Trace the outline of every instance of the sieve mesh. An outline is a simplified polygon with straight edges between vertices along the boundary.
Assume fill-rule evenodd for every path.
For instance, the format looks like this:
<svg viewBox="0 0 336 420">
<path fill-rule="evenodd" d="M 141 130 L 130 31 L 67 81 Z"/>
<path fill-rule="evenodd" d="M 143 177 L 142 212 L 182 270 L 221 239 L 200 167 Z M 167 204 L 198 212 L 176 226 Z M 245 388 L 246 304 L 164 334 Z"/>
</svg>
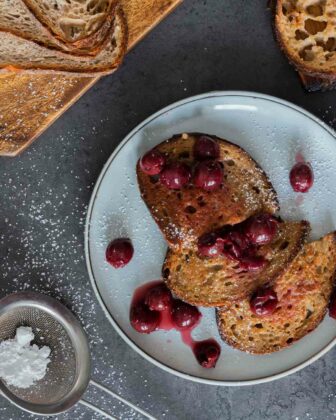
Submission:
<svg viewBox="0 0 336 420">
<path fill-rule="evenodd" d="M 46 345 L 50 347 L 51 351 L 50 357 L 51 361 L 48 366 L 45 377 L 29 388 L 25 389 L 9 386 L 4 382 L 8 390 L 15 396 L 28 403 L 46 405 L 56 403 L 68 395 L 72 389 L 76 376 L 76 355 L 71 340 L 63 326 L 53 317 L 44 310 L 30 306 L 22 306 L 18 308 L 13 308 L 4 313 L 0 317 L 0 341 L 16 337 L 15 336 L 16 329 L 21 326 L 31 326 L 35 337 L 33 343 L 40 347 Z"/>
</svg>

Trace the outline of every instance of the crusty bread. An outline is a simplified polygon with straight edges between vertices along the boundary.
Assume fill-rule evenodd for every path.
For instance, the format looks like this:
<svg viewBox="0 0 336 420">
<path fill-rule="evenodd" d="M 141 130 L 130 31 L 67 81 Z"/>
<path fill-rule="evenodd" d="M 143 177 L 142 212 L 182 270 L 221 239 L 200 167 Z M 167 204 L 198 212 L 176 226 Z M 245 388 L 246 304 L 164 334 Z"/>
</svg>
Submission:
<svg viewBox="0 0 336 420">
<path fill-rule="evenodd" d="M 291 62 L 295 65 L 297 69 L 305 75 L 320 78 L 326 78 L 332 81 L 336 80 L 336 39 L 335 35 L 336 15 L 336 5 L 334 0 L 322 0 L 318 1 L 306 0 L 278 0 L 276 6 L 275 22 L 276 36 L 282 48 Z"/>
<path fill-rule="evenodd" d="M 23 0 L 27 6 L 41 22 L 45 24 L 58 38 L 64 42 L 69 43 L 77 42 L 77 46 L 82 47 L 81 40 L 86 40 L 84 45 L 90 48 L 90 37 L 103 28 L 102 38 L 106 37 L 108 30 L 104 27 L 104 23 L 116 4 L 116 0 Z"/>
<path fill-rule="evenodd" d="M 81 46 L 74 43 L 66 43 L 53 36 L 53 35 L 33 14 L 21 0 L 0 0 L 0 31 L 5 31 L 35 42 L 48 47 L 57 49 L 74 54 L 85 55 L 90 59 L 92 55 L 96 55 L 102 48 L 104 44 L 104 40 L 111 25 L 113 18 L 113 12 L 109 15 L 103 24 L 103 27 L 84 42 L 84 39 Z"/>
<path fill-rule="evenodd" d="M 224 166 L 224 177 L 223 188 L 210 192 L 205 191 L 190 184 L 180 190 L 169 190 L 154 178 L 142 172 L 138 161 L 137 174 L 140 191 L 143 199 L 171 247 L 177 248 L 184 247 L 192 247 L 199 236 L 220 226 L 239 223 L 255 213 L 264 212 L 275 213 L 278 209 L 278 203 L 275 191 L 263 170 L 258 165 L 242 148 L 215 136 L 211 136 L 220 146 L 220 160 Z M 193 148 L 196 139 L 202 134 L 180 134 L 159 144 L 154 148 L 167 156 L 168 161 L 178 160 L 190 164 L 194 163 Z"/>
<path fill-rule="evenodd" d="M 272 286 L 278 297 L 278 302 L 276 310 L 273 314 L 261 317 L 253 314 L 250 309 L 249 298 L 229 304 L 223 309 L 217 310 L 217 322 L 221 338 L 232 346 L 243 351 L 258 354 L 270 353 L 281 349 L 298 340 L 317 327 L 325 316 L 334 284 L 336 269 L 336 238 L 335 233 L 331 233 L 320 240 L 307 244 L 293 261 L 287 270 L 276 280 Z"/>
<path fill-rule="evenodd" d="M 334 90 L 336 87 L 336 79 L 334 80 L 333 80 L 328 77 L 317 77 L 311 76 L 300 71 L 298 73 L 301 81 L 305 89 L 310 92 L 321 91 L 327 91 Z"/>
<path fill-rule="evenodd" d="M 56 73 L 65 72 L 69 75 L 79 76 L 77 75 L 94 76 L 110 73 L 116 69 L 121 62 L 127 47 L 127 27 L 124 16 L 121 9 L 117 9 L 114 21 L 109 35 L 101 52 L 89 60 L 85 57 L 77 56 L 54 50 L 43 47 L 35 43 L 6 32 L 0 32 L 0 72 L 10 72 L 14 69 L 19 70 L 24 70 L 30 72 L 45 72 Z"/>
<path fill-rule="evenodd" d="M 301 249 L 310 230 L 308 222 L 283 222 L 279 224 L 278 233 L 270 244 L 260 247 L 257 255 L 263 255 L 268 261 L 266 267 L 259 271 L 242 271 L 235 262 L 225 257 L 207 258 L 198 256 L 196 250 L 188 250 L 176 251 L 168 250 L 163 267 L 163 276 L 168 286 L 177 297 L 191 304 L 201 306 L 219 307 L 227 304 L 227 301 L 242 299 L 250 295 L 255 288 L 271 281 L 282 273 Z"/>
</svg>

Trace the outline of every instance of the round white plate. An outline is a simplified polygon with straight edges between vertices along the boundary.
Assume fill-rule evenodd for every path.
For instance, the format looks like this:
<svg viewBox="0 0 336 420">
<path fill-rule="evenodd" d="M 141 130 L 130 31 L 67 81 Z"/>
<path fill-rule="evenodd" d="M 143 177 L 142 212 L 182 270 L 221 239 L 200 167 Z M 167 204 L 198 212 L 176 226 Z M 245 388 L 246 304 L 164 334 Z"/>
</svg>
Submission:
<svg viewBox="0 0 336 420">
<path fill-rule="evenodd" d="M 285 376 L 306 366 L 324 354 L 335 344 L 336 322 L 327 316 L 321 325 L 313 332 L 287 349 L 267 356 L 253 356 L 233 349 L 221 342 L 217 331 L 214 309 L 202 309 L 203 316 L 201 324 L 194 331 L 193 336 L 197 339 L 215 338 L 222 346 L 222 354 L 215 369 L 205 369 L 199 366 L 192 354 L 191 349 L 183 344 L 177 332 L 156 332 L 149 335 L 141 335 L 132 329 L 129 322 L 129 309 L 132 296 L 136 287 L 151 280 L 160 278 L 161 268 L 167 245 L 140 196 L 135 171 L 137 159 L 155 145 L 177 133 L 186 132 L 203 132 L 227 139 L 243 147 L 266 171 L 278 193 L 283 219 L 308 219 L 312 225 L 312 238 L 317 238 L 335 229 L 336 219 L 336 145 L 334 132 L 321 121 L 301 108 L 280 99 L 260 94 L 244 92 L 212 92 L 178 102 L 156 113 L 133 130 L 119 145 L 106 164 L 94 189 L 88 211 L 85 236 L 87 265 L 93 287 L 99 301 L 112 325 L 129 345 L 148 360 L 165 370 L 185 378 L 209 384 L 222 385 L 240 385 L 264 382 Z M 288 174 L 299 151 L 313 166 L 315 177 L 314 185 L 301 204 L 288 182 Z M 123 269 L 115 270 L 105 262 L 105 249 L 110 240 L 119 237 L 131 237 L 136 252 L 130 264 Z"/>
</svg>

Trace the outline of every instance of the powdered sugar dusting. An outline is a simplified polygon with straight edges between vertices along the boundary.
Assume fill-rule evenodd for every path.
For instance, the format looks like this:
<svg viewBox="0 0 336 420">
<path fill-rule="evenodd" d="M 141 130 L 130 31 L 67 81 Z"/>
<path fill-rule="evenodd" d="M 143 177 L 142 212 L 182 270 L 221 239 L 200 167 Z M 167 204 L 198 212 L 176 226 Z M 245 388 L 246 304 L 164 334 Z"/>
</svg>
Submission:
<svg viewBox="0 0 336 420">
<path fill-rule="evenodd" d="M 80 320 L 88 336 L 92 359 L 92 377 L 96 380 L 150 412 L 153 412 L 153 405 L 146 393 L 147 383 L 143 385 L 143 391 L 135 397 L 129 383 L 127 372 L 128 366 L 124 360 L 124 354 L 111 354 L 111 339 L 117 340 L 118 346 L 125 346 L 107 321 L 96 300 L 88 278 L 84 255 L 84 228 L 88 203 L 97 174 L 92 174 L 89 168 L 74 169 L 71 162 L 78 153 L 91 153 L 95 146 L 91 139 L 92 132 L 83 137 L 71 131 L 52 139 L 49 145 L 45 142 L 43 159 L 37 154 L 34 146 L 21 157 L 14 160 L 9 159 L 2 161 L 2 175 L 0 181 L 3 201 L 7 204 L 1 208 L 2 216 L 0 220 L 1 295 L 24 290 L 30 290 L 51 295 L 67 306 Z M 84 397 L 119 418 L 140 418 L 134 411 L 90 386 Z M 73 410 L 54 418 L 62 420 L 83 419 L 87 420 L 104 418 L 77 404 Z M 8 403 L 0 398 L 0 418 L 11 418 L 7 414 L 15 412 L 15 419 L 37 418 L 14 408 L 8 409 Z M 146 380 L 145 374 L 138 372 L 138 377 L 142 382 Z M 59 147 L 56 159 L 54 143 Z"/>
</svg>

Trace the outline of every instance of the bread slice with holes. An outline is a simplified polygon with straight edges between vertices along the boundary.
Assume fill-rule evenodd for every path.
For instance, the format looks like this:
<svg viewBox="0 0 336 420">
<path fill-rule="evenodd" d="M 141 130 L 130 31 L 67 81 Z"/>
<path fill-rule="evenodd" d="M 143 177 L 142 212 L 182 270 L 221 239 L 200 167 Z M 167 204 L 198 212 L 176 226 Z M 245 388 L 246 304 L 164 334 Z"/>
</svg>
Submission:
<svg viewBox="0 0 336 420">
<path fill-rule="evenodd" d="M 73 54 L 92 56 L 96 55 L 103 47 L 106 36 L 111 27 L 114 14 L 113 11 L 107 16 L 100 30 L 84 40 L 81 44 L 77 43 L 68 43 L 61 40 L 54 36 L 47 27 L 40 22 L 28 8 L 22 0 L 0 0 L 0 30 L 5 31 L 47 47 L 59 49 L 65 52 L 69 52 Z"/>
<path fill-rule="evenodd" d="M 336 79 L 336 37 L 335 33 L 336 17 L 336 6 L 334 0 L 278 0 L 276 4 L 275 17 L 275 32 L 280 45 L 290 61 L 299 71 L 302 75 L 302 79 L 304 83 L 308 88 L 316 90 L 318 88 L 328 89 L 332 88 Z M 318 78 L 314 81 L 310 78 Z"/>
<path fill-rule="evenodd" d="M 190 184 L 180 190 L 170 190 L 160 184 L 157 177 L 148 176 L 142 172 L 138 161 L 137 168 L 137 177 L 141 195 L 153 217 L 163 233 L 170 246 L 176 249 L 183 247 L 192 247 L 198 237 L 205 233 L 227 224 L 236 224 L 257 213 L 262 212 L 274 213 L 279 209 L 276 193 L 266 174 L 245 150 L 234 144 L 214 136 L 210 136 L 220 145 L 220 156 L 219 161 L 224 165 L 224 177 L 223 188 L 210 192 L 205 191 Z M 203 134 L 196 133 L 192 134 L 179 134 L 153 148 L 166 155 L 168 162 L 179 160 L 192 166 L 194 162 L 193 149 L 196 139 Z"/>
<path fill-rule="evenodd" d="M 268 264 L 260 271 L 242 271 L 237 263 L 224 256 L 213 258 L 200 257 L 195 250 L 185 249 L 178 251 L 168 250 L 163 267 L 163 276 L 168 286 L 175 295 L 184 301 L 197 306 L 219 307 L 224 306 L 230 301 L 243 299 L 254 291 L 256 287 L 261 286 L 279 276 L 296 256 L 303 246 L 310 231 L 309 223 L 305 221 L 299 222 L 280 222 L 277 234 L 271 243 L 260 247 L 257 254 L 264 256 Z"/>
<path fill-rule="evenodd" d="M 104 24 L 113 11 L 117 3 L 117 0 L 23 0 L 27 7 L 32 11 L 39 21 L 45 25 L 59 40 L 69 44 L 74 43 L 79 48 L 84 46 L 89 48 L 95 45 L 97 41 L 96 34 L 100 32 L 98 38 L 103 39 L 107 36 L 108 30 Z"/>
<path fill-rule="evenodd" d="M 268 316 L 257 316 L 250 311 L 249 298 L 232 303 L 224 308 L 217 311 L 217 324 L 222 339 L 230 345 L 240 350 L 251 353 L 260 354 L 271 353 L 282 349 L 303 337 L 317 327 L 325 316 L 333 289 L 336 271 L 336 236 L 334 231 L 319 240 L 306 245 L 293 261 L 284 274 L 277 279 L 272 286 L 278 296 L 278 304 L 275 312 Z"/>
<path fill-rule="evenodd" d="M 94 77 L 100 75 L 111 73 L 119 66 L 126 51 L 127 43 L 127 25 L 122 10 L 118 8 L 108 36 L 104 44 L 102 51 L 89 60 L 85 57 L 78 56 L 50 49 L 39 45 L 34 42 L 27 40 L 10 33 L 4 32 L 0 32 L 0 73 L 6 73 L 14 71 L 23 71 L 33 73 L 39 72 L 58 73 L 65 73 L 76 76 L 81 75 Z"/>
</svg>

